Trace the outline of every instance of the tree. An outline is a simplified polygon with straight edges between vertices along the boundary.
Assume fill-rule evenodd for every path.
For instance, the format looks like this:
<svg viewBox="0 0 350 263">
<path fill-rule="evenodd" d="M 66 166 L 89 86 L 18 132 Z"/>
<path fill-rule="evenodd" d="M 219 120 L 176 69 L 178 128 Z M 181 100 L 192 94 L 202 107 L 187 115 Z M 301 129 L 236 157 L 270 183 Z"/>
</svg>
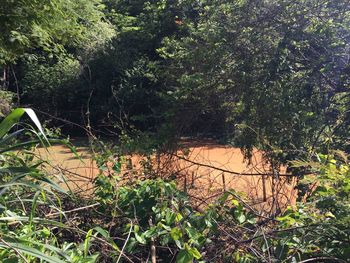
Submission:
<svg viewBox="0 0 350 263">
<path fill-rule="evenodd" d="M 107 38 L 114 34 L 108 22 L 103 20 L 104 15 L 102 11 L 104 6 L 102 5 L 100 0 L 94 0 L 90 1 L 82 0 L 75 1 L 69 0 L 46 0 L 42 1 L 32 0 L 21 0 L 17 1 L 9 0 L 1 0 L 0 22 L 2 29 L 2 33 L 0 37 L 0 65 L 12 63 L 25 54 L 36 53 L 38 49 L 42 52 L 47 52 L 53 55 L 62 52 L 68 52 L 72 49 L 84 47 L 88 49 L 95 45 L 101 44 L 100 38 Z"/>
<path fill-rule="evenodd" d="M 69 0 L 46 0 L 42 1 L 22 0 L 18 1 L 8 0 L 1 1 L 0 22 L 2 32 L 0 39 L 0 67 L 3 71 L 2 84 L 3 88 L 13 90 L 17 93 L 18 102 L 21 95 L 19 84 L 21 76 L 17 77 L 16 73 L 23 74 L 23 69 L 20 65 L 27 64 L 29 69 L 32 63 L 36 63 L 52 65 L 68 56 L 73 54 L 75 59 L 82 61 L 87 60 L 95 52 L 99 49 L 110 39 L 114 36 L 114 31 L 110 24 L 104 19 L 104 15 L 102 11 L 104 7 L 99 0 L 88 1 L 84 0 L 73 1 Z M 22 70 L 21 71 L 14 67 L 17 63 Z M 56 78 L 51 81 L 57 81 Z M 26 69 L 24 69 L 25 76 Z"/>
<path fill-rule="evenodd" d="M 260 147 L 271 153 L 280 148 L 288 153 L 281 156 L 283 160 L 289 159 L 301 151 L 308 151 L 317 146 L 321 146 L 327 138 L 325 131 L 331 132 L 334 127 L 344 124 L 349 95 L 349 63 L 348 56 L 350 32 L 349 27 L 349 6 L 343 1 L 262 1 L 249 0 L 245 1 L 203 1 L 200 9 L 198 21 L 184 21 L 184 26 L 191 30 L 187 36 L 180 38 L 175 36 L 164 40 L 164 46 L 159 52 L 171 62 L 167 72 L 168 83 L 172 83 L 174 93 L 183 103 L 201 105 L 217 105 L 222 111 L 223 117 L 231 124 L 229 132 L 239 146 L 249 151 L 254 147 Z M 180 115 L 209 116 L 218 109 L 210 106 L 207 113 L 201 108 L 191 108 L 189 113 L 181 111 Z M 348 136 L 347 132 L 342 137 Z"/>
</svg>

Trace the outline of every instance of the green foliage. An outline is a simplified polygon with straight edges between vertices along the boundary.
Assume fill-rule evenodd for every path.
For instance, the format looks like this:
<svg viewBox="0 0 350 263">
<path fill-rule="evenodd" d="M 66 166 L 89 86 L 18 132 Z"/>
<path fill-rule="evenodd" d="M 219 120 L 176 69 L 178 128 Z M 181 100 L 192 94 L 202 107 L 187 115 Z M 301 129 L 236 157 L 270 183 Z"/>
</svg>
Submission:
<svg viewBox="0 0 350 263">
<path fill-rule="evenodd" d="M 10 90 L 18 92 L 23 103 L 32 105 L 53 115 L 81 124 L 87 123 L 100 132 L 112 134 L 125 132 L 139 136 L 135 130 L 140 130 L 150 137 L 156 135 L 161 139 L 187 135 L 207 135 L 235 143 L 249 154 L 254 147 L 263 148 L 269 157 L 284 163 L 316 148 L 320 152 L 326 152 L 329 143 L 345 149 L 342 140 L 349 136 L 349 64 L 347 58 L 349 46 L 349 6 L 343 1 L 318 1 L 314 0 L 292 1 L 129 1 L 107 0 L 85 1 L 56 0 L 52 1 L 5 1 L 5 9 L 9 15 L 1 16 L 4 27 L 1 41 L 8 63 L 21 56 L 15 69 L 18 81 L 11 79 Z M 274 150 L 283 150 L 283 154 L 275 155 Z"/>
<path fill-rule="evenodd" d="M 6 0 L 1 2 L 0 25 L 0 63 L 3 74 L 1 79 L 11 91 L 0 91 L 0 116 L 4 117 L 9 112 L 14 90 L 22 103 L 31 105 L 54 115 L 109 134 L 118 135 L 121 145 L 110 150 L 101 142 L 97 143 L 95 159 L 100 171 L 91 200 L 99 203 L 97 208 L 74 214 L 72 222 L 64 212 L 87 201 L 69 198 L 54 178 L 45 171 L 46 163 L 36 157 L 32 148 L 59 142 L 45 137 L 42 127 L 33 111 L 21 107 L 15 110 L 0 123 L 0 262 L 36 261 L 61 262 L 104 262 L 147 259 L 155 247 L 157 259 L 165 261 L 190 262 L 202 260 L 209 262 L 294 262 L 326 258 L 335 261 L 349 261 L 349 208 L 349 162 L 338 153 L 333 155 L 330 150 L 335 147 L 349 152 L 348 143 L 350 122 L 349 107 L 349 75 L 350 6 L 343 0 L 262 1 L 258 0 L 232 1 L 203 0 L 199 1 L 165 0 L 150 1 L 90 0 Z M 299 203 L 271 219 L 258 213 L 233 191 L 227 192 L 218 200 L 203 209 L 176 188 L 176 183 L 156 179 L 149 156 L 163 147 L 168 138 L 185 135 L 208 135 L 231 141 L 246 151 L 248 157 L 254 147 L 264 150 L 265 158 L 276 167 L 289 161 L 312 156 L 312 161 L 292 167 L 294 172 L 302 174 L 298 179 Z M 142 164 L 144 181 L 124 177 L 122 170 L 125 161 L 119 152 L 140 150 L 149 157 Z M 32 119 L 34 127 L 18 122 L 25 113 Z"/>
<path fill-rule="evenodd" d="M 147 259 L 152 249 L 158 261 L 174 260 L 179 263 L 202 262 L 260 262 L 267 260 L 274 262 L 297 262 L 305 260 L 326 259 L 343 262 L 348 262 L 350 250 L 349 242 L 350 216 L 350 169 L 346 154 L 339 151 L 328 155 L 318 154 L 310 162 L 296 162 L 292 165 L 304 166 L 313 173 L 300 181 L 307 191 L 299 192 L 303 201 L 288 209 L 276 218 L 269 218 L 261 215 L 250 206 L 233 190 L 228 191 L 209 205 L 203 208 L 193 203 L 186 194 L 178 190 L 175 182 L 156 179 L 147 179 L 128 183 L 123 181 L 122 166 L 125 160 L 117 155 L 118 149 L 107 151 L 108 147 L 100 142 L 99 147 L 106 153 L 96 157 L 101 173 L 95 180 L 95 193 L 90 198 L 97 206 L 96 210 L 84 210 L 75 214 L 73 218 L 79 222 L 72 225 L 69 214 L 63 211 L 68 207 L 80 205 L 83 199 L 72 200 L 57 183 L 57 179 L 51 177 L 45 171 L 42 160 L 34 158 L 33 152 L 28 150 L 39 143 L 43 144 L 57 141 L 45 138 L 41 125 L 34 112 L 29 109 L 17 108 L 0 123 L 0 172 L 1 176 L 0 195 L 0 261 L 5 262 L 36 262 L 40 260 L 47 262 L 112 262 L 130 258 Z M 11 132 L 26 112 L 37 128 L 22 124 L 23 129 Z M 33 134 L 37 139 L 24 140 L 24 134 Z M 144 172 L 151 176 L 151 167 L 145 166 Z M 74 237 L 70 231 L 79 236 Z"/>
<path fill-rule="evenodd" d="M 71 57 L 65 56 L 60 56 L 57 61 L 50 63 L 46 60 L 48 58 L 42 57 L 34 59 L 28 61 L 25 66 L 27 70 L 22 80 L 23 90 L 22 96 L 25 100 L 32 101 L 38 101 L 45 96 L 45 101 L 42 102 L 38 108 L 43 111 L 48 112 L 53 108 L 70 108 L 74 103 L 74 99 L 78 91 L 75 88 L 74 83 L 78 80 L 80 73 L 80 65 L 79 61 Z"/>
<path fill-rule="evenodd" d="M 97 181 L 97 195 L 104 204 L 102 213 L 126 218 L 123 224 L 115 227 L 124 230 L 123 234 L 132 233 L 124 249 L 130 253 L 141 256 L 146 254 L 145 248 L 149 247 L 154 243 L 156 247 L 161 246 L 166 246 L 177 251 L 176 262 L 192 262 L 198 258 L 210 262 L 260 262 L 268 258 L 274 262 L 297 262 L 308 259 L 325 258 L 347 262 L 350 248 L 348 241 L 349 231 L 349 167 L 347 161 L 333 159 L 329 156 L 319 155 L 321 162 L 309 163 L 316 175 L 307 177 L 303 183 L 318 186 L 310 189 L 309 193 L 304 201 L 288 209 L 271 224 L 246 205 L 234 191 L 227 192 L 214 203 L 201 212 L 193 210 L 193 206 L 184 194 L 178 191 L 174 183 L 157 180 L 145 180 L 129 186 L 118 186 L 118 181 L 101 176 Z M 159 252 L 156 257 L 168 260 L 167 255 Z M 214 245 L 221 242 L 225 240 L 225 245 L 218 247 Z M 215 261 L 210 258 L 215 255 Z M 226 235 L 230 241 L 226 241 Z"/>
<path fill-rule="evenodd" d="M 317 157 L 318 161 L 313 163 L 308 163 L 317 175 L 316 177 L 308 177 L 304 179 L 302 183 L 312 186 L 304 204 L 300 206 L 300 211 L 294 211 L 290 210 L 284 217 L 278 219 L 284 224 L 289 227 L 294 226 L 304 226 L 299 229 L 296 229 L 292 235 L 284 235 L 283 241 L 292 248 L 288 252 L 297 258 L 304 258 L 311 255 L 322 256 L 331 256 L 345 260 L 350 259 L 350 245 L 348 241 L 350 225 L 350 188 L 349 186 L 350 180 L 349 164 L 345 154 L 337 155 L 323 155 L 319 154 Z"/>
<path fill-rule="evenodd" d="M 208 239 L 210 235 L 215 229 L 215 224 L 210 217 L 210 213 L 201 213 L 194 211 L 185 194 L 177 190 L 174 182 L 165 182 L 161 180 L 147 180 L 139 182 L 130 186 L 113 187 L 114 180 L 109 180 L 102 176 L 97 179 L 97 186 L 96 195 L 105 205 L 102 212 L 116 216 L 122 216 L 128 219 L 127 224 L 120 227 L 125 229 L 126 234 L 129 230 L 133 233 L 126 245 L 126 250 L 130 253 L 142 253 L 144 246 L 150 247 L 152 242 L 155 242 L 156 246 L 167 246 L 171 249 L 179 251 L 177 257 L 177 262 L 191 262 L 202 257 L 200 252 L 210 240 Z M 165 259 L 170 259 L 168 255 L 161 253 L 159 256 Z M 116 211 L 110 211 L 112 207 L 117 207 Z"/>
<path fill-rule="evenodd" d="M 2 2 L 2 10 L 0 16 L 0 22 L 2 26 L 2 33 L 0 39 L 0 65 L 6 64 L 14 61 L 27 52 L 31 53 L 31 50 L 40 49 L 51 54 L 55 54 L 65 52 L 67 48 L 77 48 L 84 46 L 87 51 L 101 44 L 100 38 L 108 32 L 109 36 L 113 34 L 108 23 L 102 21 L 103 15 L 102 11 L 103 7 L 100 0 L 92 1 L 87 1 L 83 0 L 75 1 L 52 0 L 48 1 L 36 1 L 26 0 L 18 1 L 6 0 Z"/>
<path fill-rule="evenodd" d="M 203 117 L 207 126 L 209 121 L 221 119 L 219 123 L 228 123 L 225 128 L 217 124 L 213 127 L 225 129 L 237 145 L 249 151 L 254 147 L 259 147 L 267 151 L 282 149 L 288 153 L 282 160 L 292 159 L 299 153 L 319 146 L 321 151 L 326 140 L 337 130 L 347 127 L 348 114 L 343 111 L 348 105 L 349 64 L 346 60 L 350 33 L 349 28 L 349 8 L 341 1 L 315 1 L 311 0 L 299 1 L 202 1 L 197 20 L 185 20 L 183 26 L 190 32 L 183 37 L 177 35 L 163 39 L 164 46 L 157 51 L 172 64 L 165 72 L 167 83 L 172 83 L 172 93 L 179 107 L 177 122 L 183 118 L 186 126 Z M 341 139 L 348 136 L 347 130 L 342 129 Z"/>
<path fill-rule="evenodd" d="M 163 109 L 169 106 L 170 96 L 166 95 L 167 88 L 163 86 L 160 77 L 163 59 L 158 56 L 156 49 L 162 45 L 162 38 L 175 33 L 180 29 L 176 23 L 178 15 L 189 12 L 187 3 L 183 6 L 175 1 L 160 1 L 152 2 L 136 1 L 132 2 L 118 1 L 103 1 L 105 8 L 98 6 L 99 1 L 82 1 L 75 6 L 75 1 L 67 1 L 62 15 L 71 17 L 73 21 L 77 15 L 80 32 L 73 32 L 75 23 L 61 25 L 71 36 L 68 41 L 58 44 L 64 48 L 64 52 L 56 52 L 39 48 L 27 50 L 27 54 L 18 61 L 15 71 L 18 82 L 21 102 L 50 113 L 55 116 L 82 124 L 85 120 L 81 118 L 81 113 L 87 112 L 93 127 L 103 124 L 109 130 L 136 129 L 147 130 L 153 134 L 159 130 L 163 133 L 168 113 L 162 113 Z M 40 4 L 33 3 L 26 11 L 40 12 Z M 11 78 L 10 89 L 17 91 L 15 80 Z M 50 20 L 50 25 L 59 27 L 60 21 Z M 40 98 L 47 95 L 49 99 L 44 101 Z M 81 22 L 80 17 L 87 19 Z M 64 0 L 58 2 L 63 5 Z M 69 14 L 74 11 L 76 15 Z M 113 27 L 113 32 L 108 31 Z"/>
<path fill-rule="evenodd" d="M 95 262 L 98 254 L 82 254 L 77 243 L 66 243 L 59 240 L 56 229 L 64 229 L 65 227 L 61 220 L 51 219 L 47 214 L 52 209 L 60 212 L 62 208 L 60 195 L 65 195 L 66 191 L 57 183 L 57 179 L 46 173 L 42 166 L 43 161 L 37 158 L 31 149 L 39 144 L 44 146 L 57 140 L 47 139 L 36 115 L 33 110 L 25 108 L 17 108 L 0 122 L 0 209 L 0 262 L 36 262 L 40 261 L 53 263 L 70 262 Z M 36 128 L 18 122 L 25 113 L 30 117 Z M 19 125 L 24 126 L 11 133 L 13 128 Z M 25 138 L 29 133 L 30 137 Z"/>
</svg>

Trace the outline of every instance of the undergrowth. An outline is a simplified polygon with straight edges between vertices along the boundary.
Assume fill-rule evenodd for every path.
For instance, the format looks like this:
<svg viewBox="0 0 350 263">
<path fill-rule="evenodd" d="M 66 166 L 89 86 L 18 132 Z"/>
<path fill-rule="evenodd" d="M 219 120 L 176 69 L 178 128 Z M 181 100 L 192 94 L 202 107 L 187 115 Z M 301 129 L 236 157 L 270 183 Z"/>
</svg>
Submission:
<svg viewBox="0 0 350 263">
<path fill-rule="evenodd" d="M 175 262 L 179 263 L 200 262 L 349 262 L 350 254 L 350 178 L 349 163 L 345 154 L 336 153 L 327 155 L 316 154 L 312 160 L 295 164 L 311 170 L 313 176 L 305 177 L 301 182 L 308 191 L 304 191 L 299 203 L 276 216 L 263 216 L 238 195 L 234 190 L 227 191 L 215 201 L 207 205 L 194 203 L 186 194 L 178 189 L 175 181 L 146 176 L 152 167 L 147 166 L 143 180 L 135 180 L 125 183 L 122 179 L 121 168 L 122 156 L 112 150 L 97 154 L 97 162 L 101 172 L 94 182 L 94 194 L 86 199 L 66 190 L 64 177 L 54 177 L 45 168 L 45 162 L 36 156 L 35 149 L 38 145 L 43 146 L 48 150 L 51 143 L 64 143 L 74 149 L 68 142 L 47 138 L 34 112 L 29 109 L 16 109 L 0 123 L 0 262 L 15 262 Z M 18 121 L 26 112 L 29 116 L 34 126 Z"/>
</svg>

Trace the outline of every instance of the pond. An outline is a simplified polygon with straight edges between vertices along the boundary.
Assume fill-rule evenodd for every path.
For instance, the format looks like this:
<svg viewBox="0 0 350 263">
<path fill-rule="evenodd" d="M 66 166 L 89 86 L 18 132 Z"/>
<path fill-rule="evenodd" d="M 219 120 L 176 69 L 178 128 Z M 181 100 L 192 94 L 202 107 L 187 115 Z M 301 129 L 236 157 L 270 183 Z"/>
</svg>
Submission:
<svg viewBox="0 0 350 263">
<path fill-rule="evenodd" d="M 179 186 L 193 198 L 203 204 L 209 202 L 224 191 L 232 189 L 243 196 L 248 203 L 260 210 L 266 210 L 274 206 L 279 207 L 295 203 L 296 190 L 294 190 L 295 180 L 288 177 L 275 178 L 271 176 L 269 167 L 262 158 L 262 153 L 257 150 L 253 151 L 253 156 L 250 162 L 245 159 L 240 149 L 206 140 L 185 143 L 183 147 L 176 152 L 153 156 L 148 159 L 144 156 L 136 155 L 125 156 L 121 172 L 121 176 L 125 182 L 147 177 L 143 169 L 146 162 L 152 165 L 154 172 L 160 177 L 172 177 L 177 180 Z M 86 195 L 93 193 L 93 181 L 99 173 L 97 166 L 88 147 L 81 143 L 77 148 L 80 159 L 75 156 L 67 147 L 60 145 L 51 146 L 48 152 L 42 149 L 37 150 L 41 157 L 50 161 L 48 167 L 55 175 L 60 177 L 64 175 L 68 182 L 68 187 L 78 193 Z"/>
</svg>

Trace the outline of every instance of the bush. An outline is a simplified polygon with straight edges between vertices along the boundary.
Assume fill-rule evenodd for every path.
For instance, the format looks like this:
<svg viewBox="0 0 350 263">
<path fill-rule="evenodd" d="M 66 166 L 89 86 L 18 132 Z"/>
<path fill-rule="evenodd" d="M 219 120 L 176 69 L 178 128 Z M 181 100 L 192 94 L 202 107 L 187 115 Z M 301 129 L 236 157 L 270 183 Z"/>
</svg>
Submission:
<svg viewBox="0 0 350 263">
<path fill-rule="evenodd" d="M 121 179 L 121 162 L 112 151 L 97 155 L 98 164 L 102 173 L 96 178 L 94 195 L 87 198 L 78 197 L 64 190 L 57 184 L 58 180 L 45 171 L 42 160 L 34 158 L 33 147 L 62 141 L 55 139 L 47 139 L 34 112 L 29 109 L 16 109 L 0 123 L 0 262 L 112 262 L 142 262 L 151 258 L 153 262 L 175 262 L 179 263 L 204 262 L 349 262 L 350 254 L 350 170 L 347 156 L 339 151 L 328 155 L 317 154 L 313 161 L 297 163 L 314 174 L 300 181 L 306 191 L 300 192 L 302 201 L 276 217 L 269 217 L 258 212 L 232 190 L 225 192 L 215 201 L 209 204 L 204 200 L 196 203 L 184 193 L 178 190 L 175 182 L 157 179 L 146 179 L 127 183 Z M 21 128 L 11 133 L 12 128 L 17 125 L 20 117 L 27 112 L 37 129 L 22 123 Z M 106 175 L 106 161 L 115 161 Z M 143 172 L 147 173 L 151 171 L 149 167 Z"/>
<path fill-rule="evenodd" d="M 54 178 L 43 169 L 43 160 L 36 158 L 33 149 L 40 144 L 45 147 L 50 143 L 63 141 L 46 139 L 40 123 L 32 109 L 19 108 L 12 111 L 0 124 L 0 252 L 0 262 L 49 262 L 53 263 L 64 262 L 95 262 L 98 254 L 88 254 L 89 237 L 85 238 L 85 248 L 74 242 L 66 242 L 61 232 L 70 228 L 64 224 L 64 213 L 61 198 L 69 197 L 68 193 L 57 184 L 57 178 Z M 37 129 L 25 123 L 19 123 L 19 119 L 26 113 L 30 117 Z M 15 126 L 20 127 L 12 133 L 11 129 Z"/>
</svg>

